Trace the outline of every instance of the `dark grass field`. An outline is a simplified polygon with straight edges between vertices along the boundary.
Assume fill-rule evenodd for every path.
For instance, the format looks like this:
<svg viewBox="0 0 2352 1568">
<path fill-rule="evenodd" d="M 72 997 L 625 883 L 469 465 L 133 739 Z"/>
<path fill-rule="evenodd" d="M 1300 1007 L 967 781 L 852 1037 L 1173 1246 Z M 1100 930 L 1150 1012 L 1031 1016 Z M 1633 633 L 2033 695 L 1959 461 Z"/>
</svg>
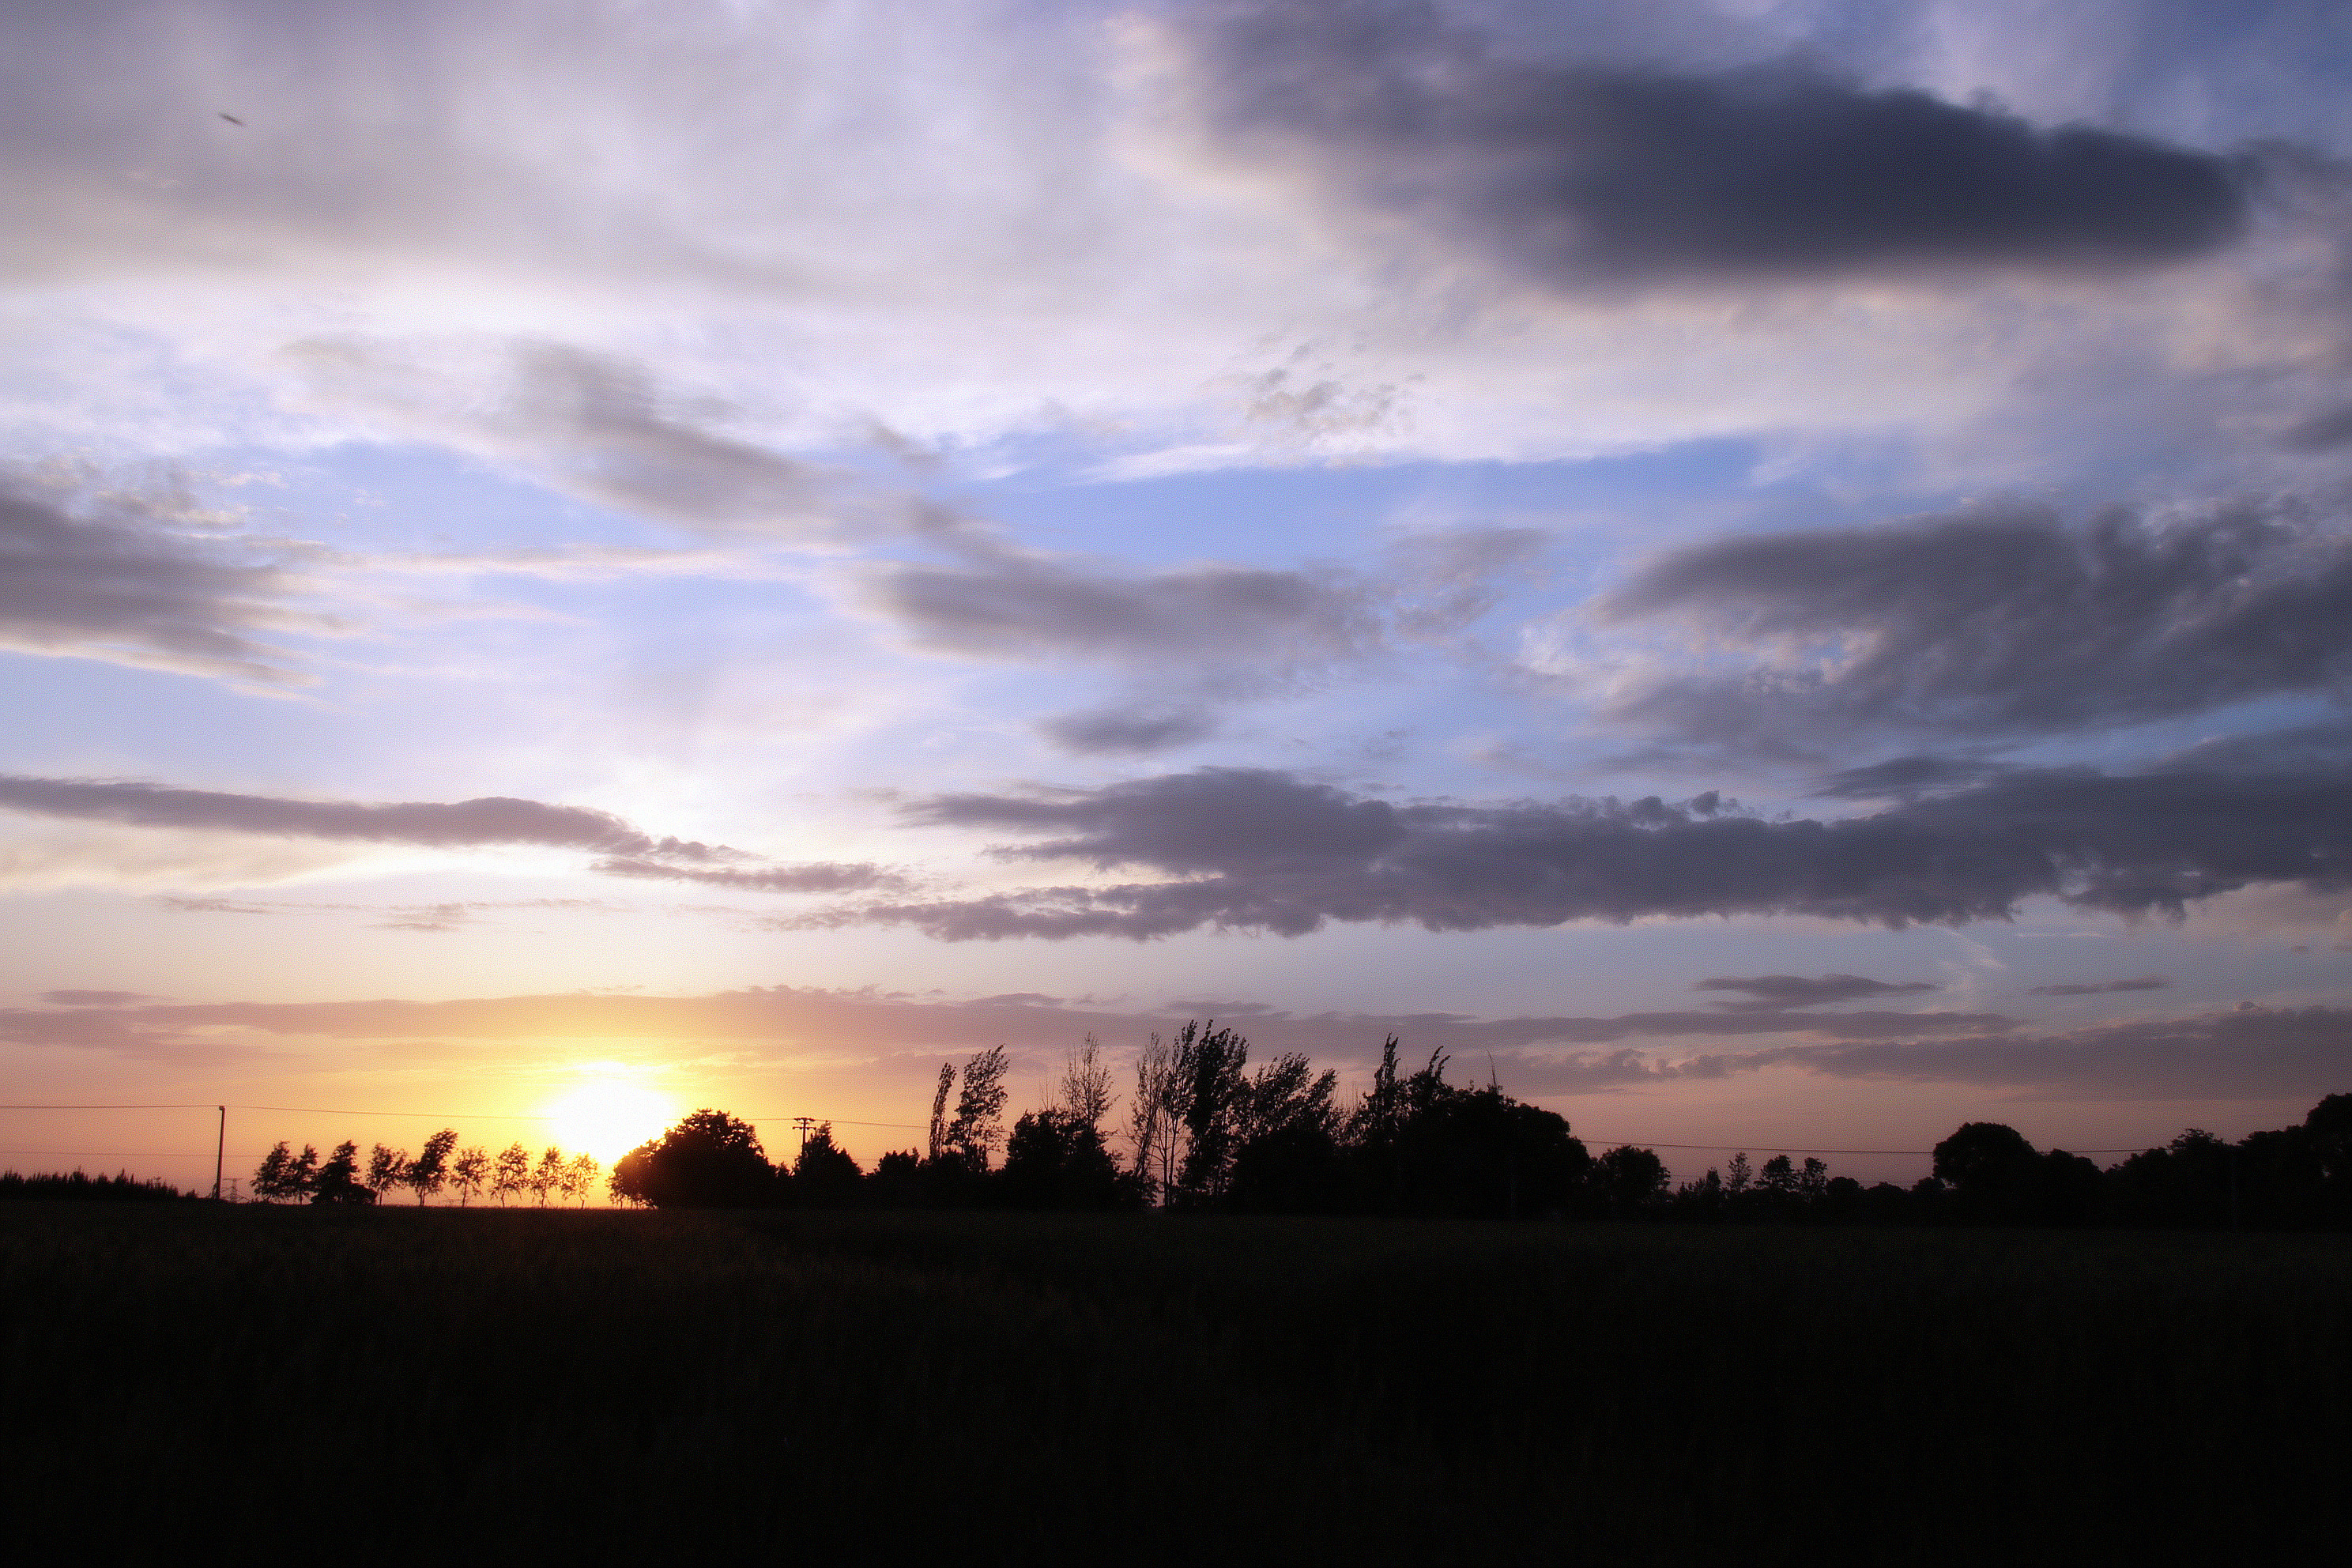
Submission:
<svg viewBox="0 0 2352 1568">
<path fill-rule="evenodd" d="M 15 1204 L 0 1213 L 0 1399 L 12 1450 L 3 1482 L 11 1542 L 50 1560 L 386 1562 L 772 1560 L 813 1552 L 1129 1563 L 1234 1559 L 1727 1563 L 2335 1559 L 2345 1538 L 2352 1421 L 2352 1238 L 927 1215 L 706 1215 Z"/>
</svg>

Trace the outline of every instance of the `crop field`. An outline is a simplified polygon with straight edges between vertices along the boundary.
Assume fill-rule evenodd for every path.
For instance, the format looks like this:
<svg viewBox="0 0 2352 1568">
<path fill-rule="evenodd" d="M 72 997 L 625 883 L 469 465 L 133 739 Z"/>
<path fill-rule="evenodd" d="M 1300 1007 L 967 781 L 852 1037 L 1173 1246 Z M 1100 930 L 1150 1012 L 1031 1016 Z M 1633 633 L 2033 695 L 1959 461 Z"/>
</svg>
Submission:
<svg viewBox="0 0 2352 1568">
<path fill-rule="evenodd" d="M 1290 1555 L 1310 1560 L 1724 1563 L 2331 1557 L 2343 1538 L 2352 1361 L 2352 1240 L 2326 1237 L 1681 1227 L 1008 1215 L 375 1210 L 20 1203 L 0 1211 L 0 1396 L 15 1452 L 0 1484 L 19 1549 L 89 1559 L 425 1563 L 886 1552 L 1133 1563 Z"/>
</svg>

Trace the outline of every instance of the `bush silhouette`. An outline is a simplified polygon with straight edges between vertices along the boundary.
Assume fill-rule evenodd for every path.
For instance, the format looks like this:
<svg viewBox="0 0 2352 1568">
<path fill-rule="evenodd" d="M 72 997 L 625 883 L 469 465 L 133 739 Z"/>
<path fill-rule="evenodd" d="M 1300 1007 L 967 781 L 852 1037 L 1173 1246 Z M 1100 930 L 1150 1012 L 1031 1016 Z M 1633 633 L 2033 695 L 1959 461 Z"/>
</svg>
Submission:
<svg viewBox="0 0 2352 1568">
<path fill-rule="evenodd" d="M 777 1205 L 788 1191 L 788 1178 L 770 1164 L 751 1126 L 719 1110 L 702 1108 L 686 1117 L 659 1138 L 643 1144 L 618 1161 L 610 1184 L 615 1196 L 657 1207 L 748 1208 Z"/>
</svg>

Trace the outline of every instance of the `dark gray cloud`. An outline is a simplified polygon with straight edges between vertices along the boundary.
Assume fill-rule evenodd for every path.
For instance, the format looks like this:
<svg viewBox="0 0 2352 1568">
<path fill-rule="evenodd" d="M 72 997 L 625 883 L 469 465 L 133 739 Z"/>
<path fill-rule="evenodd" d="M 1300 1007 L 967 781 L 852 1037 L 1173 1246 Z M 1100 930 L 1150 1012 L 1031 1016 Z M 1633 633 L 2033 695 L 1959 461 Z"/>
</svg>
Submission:
<svg viewBox="0 0 2352 1568">
<path fill-rule="evenodd" d="M 0 648 L 54 656 L 68 656 L 275 685 L 296 682 L 283 651 L 257 639 L 257 633 L 292 621 L 285 603 L 297 587 L 290 574 L 235 542 L 194 529 L 167 504 L 125 496 L 80 496 L 19 477 L 0 476 Z"/>
<path fill-rule="evenodd" d="M 1702 991 L 1728 991 L 1747 994 L 1742 999 L 1714 1004 L 1718 1009 L 1738 1012 L 1764 1012 L 1840 1003 L 1866 997 L 1920 994 L 1941 989 L 1937 984 L 1923 982 L 1885 982 L 1851 974 L 1836 973 L 1817 976 L 1777 975 L 1710 977 L 1695 983 L 1692 989 Z"/>
<path fill-rule="evenodd" d="M 970 565 L 894 565 L 877 573 L 871 586 L 872 604 L 927 648 L 970 657 L 1027 660 L 1076 657 L 1087 659 L 1316 663 L 1358 656 L 1381 646 L 1383 626 L 1370 588 L 1345 573 L 1263 569 L 1213 563 L 1129 576 L 1039 557 L 1005 552 Z"/>
<path fill-rule="evenodd" d="M 728 847 L 646 835 L 620 818 L 600 811 L 510 797 L 487 797 L 453 803 L 363 803 L 302 800 L 175 788 L 142 782 L 0 775 L 0 809 L 132 826 L 452 848 L 522 844 L 583 850 L 604 856 L 591 868 L 604 875 L 688 881 L 744 890 L 827 893 L 904 888 L 903 879 L 869 864 L 771 865 Z M 215 900 L 182 900 L 188 908 L 211 907 Z M 446 925 L 411 926 L 403 929 L 447 929 Z"/>
<path fill-rule="evenodd" d="M 2023 900 L 2043 896 L 2128 916 L 2179 915 L 2190 902 L 2260 883 L 2335 887 L 2352 880 L 2352 767 L 2238 772 L 2178 766 L 2117 775 L 2084 769 L 2021 769 L 1973 787 L 1835 820 L 1768 818 L 1728 809 L 1712 794 L 1682 803 L 1575 798 L 1494 804 L 1391 803 L 1270 770 L 1204 769 L 1077 791 L 937 796 L 905 808 L 914 824 L 1010 831 L 1031 841 L 994 851 L 1009 860 L 1070 860 L 1146 870 L 1166 879 L 1109 886 L 1035 888 L 969 900 L 850 906 L 809 918 L 814 924 L 903 923 L 944 939 L 1113 935 L 1141 939 L 1208 927 L 1304 934 L 1328 921 L 1411 922 L 1436 931 L 1707 915 L 1795 914 L 1899 925 L 2008 918 Z"/>
<path fill-rule="evenodd" d="M 1079 755 L 1137 754 L 1162 751 L 1206 738 L 1215 731 L 1215 721 L 1201 710 L 1128 710 L 1104 709 L 1070 712 L 1047 718 L 1036 726 L 1041 733 L 1062 749 Z"/>
<path fill-rule="evenodd" d="M 1508 59 L 1413 0 L 1258 0 L 1216 7 L 1190 30 L 1192 69 L 1210 126 L 1235 157 L 1292 168 L 1347 200 L 1475 249 L 1538 281 L 1564 284 L 1696 277 L 1740 279 L 1958 265 L 2113 269 L 2174 261 L 2227 246 L 2247 223 L 2246 182 L 2230 159 L 2084 124 L 2043 129 L 1990 105 L 1962 107 L 1909 89 L 1870 89 L 1796 63 L 1707 74 Z"/>
<path fill-rule="evenodd" d="M 2096 983 L 2054 984 L 2026 988 L 2027 995 L 2074 996 L 2128 993 L 2167 988 L 2170 983 L 2166 977 L 2152 975 Z"/>
<path fill-rule="evenodd" d="M 2236 508 L 2160 525 L 2112 510 L 2076 528 L 2045 508 L 2014 505 L 1885 527 L 1737 536 L 1679 552 L 1654 563 L 1595 607 L 1605 625 L 1670 616 L 1762 651 L 1766 660 L 1737 673 L 1668 676 L 1616 701 L 1614 718 L 1682 737 L 1747 747 L 1780 747 L 1873 727 L 1981 738 L 2063 732 L 2184 715 L 2255 698 L 2352 690 L 2352 535 L 2314 528 L 2282 509 Z M 1896 794 L 1986 765 L 1939 759 L 1902 759 L 1831 779 L 1828 794 Z"/>
<path fill-rule="evenodd" d="M 2317 1097 L 2352 1085 L 2352 1009 L 2328 1006 L 2276 1009 L 2247 1006 L 2236 1010 L 2164 1020 L 2129 1021 L 2061 1034 L 1931 1041 L 1898 1040 L 1780 1047 L 1757 1054 L 1756 1066 L 1787 1065 L 1832 1077 L 1971 1085 L 2059 1097 L 2210 1100 Z"/>
<path fill-rule="evenodd" d="M 2352 405 L 2327 409 L 2310 416 L 2295 424 L 2283 436 L 2282 442 L 2289 450 L 2305 453 L 2321 453 L 2334 450 L 2352 443 Z"/>
</svg>

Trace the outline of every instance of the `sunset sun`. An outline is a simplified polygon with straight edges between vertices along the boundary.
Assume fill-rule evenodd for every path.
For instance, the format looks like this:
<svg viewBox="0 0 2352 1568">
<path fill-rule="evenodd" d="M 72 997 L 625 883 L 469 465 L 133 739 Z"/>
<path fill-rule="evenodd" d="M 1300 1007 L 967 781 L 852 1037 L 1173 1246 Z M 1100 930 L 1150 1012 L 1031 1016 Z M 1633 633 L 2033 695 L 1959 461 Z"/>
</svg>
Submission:
<svg viewBox="0 0 2352 1568">
<path fill-rule="evenodd" d="M 600 1080 L 575 1087 L 547 1106 L 551 1136 L 570 1152 L 588 1152 L 608 1165 L 635 1146 L 660 1134 L 674 1114 L 673 1103 L 664 1095 L 641 1086 L 622 1081 Z"/>
</svg>

